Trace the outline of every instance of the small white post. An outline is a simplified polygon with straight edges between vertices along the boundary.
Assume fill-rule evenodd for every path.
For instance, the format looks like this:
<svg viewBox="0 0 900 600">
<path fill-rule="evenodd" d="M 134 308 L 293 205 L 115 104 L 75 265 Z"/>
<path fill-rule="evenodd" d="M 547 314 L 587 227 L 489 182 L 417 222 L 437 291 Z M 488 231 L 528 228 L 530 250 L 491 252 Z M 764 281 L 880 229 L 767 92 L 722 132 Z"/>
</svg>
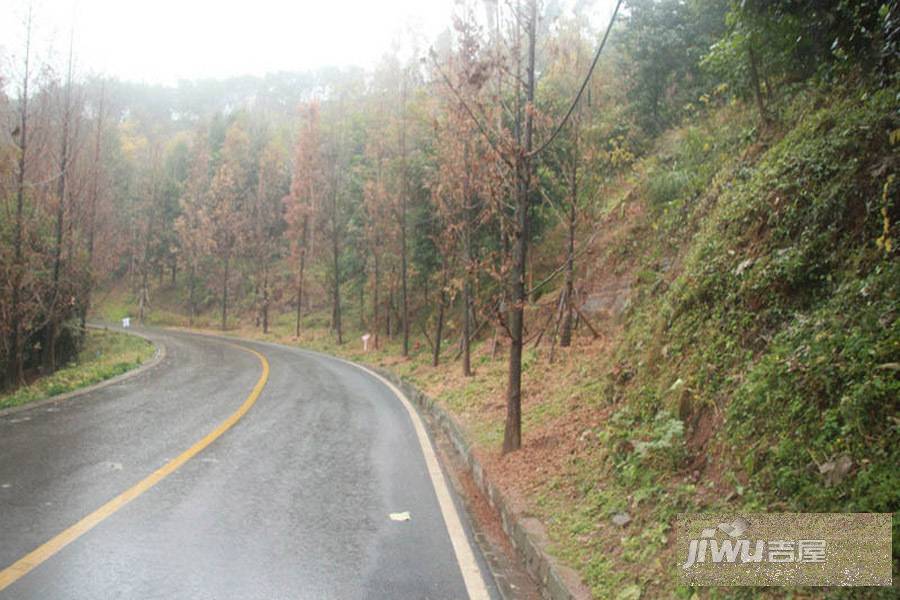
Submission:
<svg viewBox="0 0 900 600">
<path fill-rule="evenodd" d="M 368 344 L 370 337 L 371 337 L 369 333 L 367 333 L 362 336 L 363 348 L 363 352 L 368 352 Z"/>
</svg>

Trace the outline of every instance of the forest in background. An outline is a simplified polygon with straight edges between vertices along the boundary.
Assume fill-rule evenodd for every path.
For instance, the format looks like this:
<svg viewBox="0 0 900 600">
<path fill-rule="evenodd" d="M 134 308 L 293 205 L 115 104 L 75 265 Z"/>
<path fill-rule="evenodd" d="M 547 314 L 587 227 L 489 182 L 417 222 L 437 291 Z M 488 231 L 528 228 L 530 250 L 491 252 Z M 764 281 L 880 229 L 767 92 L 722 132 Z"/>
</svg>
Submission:
<svg viewBox="0 0 900 600">
<path fill-rule="evenodd" d="M 467 388 L 482 394 L 485 372 L 503 383 L 488 388 L 493 405 L 503 395 L 502 434 L 483 437 L 506 453 L 523 445 L 521 426 L 549 416 L 522 414 L 529 385 L 546 392 L 528 372 L 553 377 L 554 352 L 606 334 L 588 310 L 592 281 L 627 269 L 632 290 L 608 362 L 566 367 L 565 391 L 582 402 L 561 410 L 590 412 L 575 435 L 593 442 L 586 456 L 562 464 L 565 476 L 530 494 L 566 556 L 597 592 L 630 573 L 620 562 L 636 564 L 659 549 L 674 511 L 700 505 L 699 477 L 713 476 L 718 491 L 745 507 L 889 511 L 897 508 L 897 267 L 898 19 L 897 4 L 874 1 L 633 0 L 623 3 L 592 77 L 585 79 L 606 29 L 594 30 L 581 10 L 564 10 L 555 2 L 460 2 L 448 31 L 432 44 L 385 57 L 375 72 L 330 69 L 158 87 L 83 77 L 29 61 L 29 48 L 17 49 L 2 77 L 0 148 L 0 365 L 7 388 L 54 370 L 77 353 L 91 305 L 125 293 L 125 310 L 137 319 L 169 310 L 162 323 L 238 328 L 327 328 L 335 345 L 362 331 L 401 357 L 427 352 L 430 364 L 452 363 Z M 590 534 L 594 522 L 627 511 L 646 531 L 621 548 L 618 529 Z M 486 356 L 507 360 L 501 372 L 475 355 L 475 346 Z M 713 451 L 727 457 L 714 466 L 702 458 Z M 625 229 L 610 219 L 637 213 Z M 594 486 L 601 472 L 608 487 Z"/>
</svg>

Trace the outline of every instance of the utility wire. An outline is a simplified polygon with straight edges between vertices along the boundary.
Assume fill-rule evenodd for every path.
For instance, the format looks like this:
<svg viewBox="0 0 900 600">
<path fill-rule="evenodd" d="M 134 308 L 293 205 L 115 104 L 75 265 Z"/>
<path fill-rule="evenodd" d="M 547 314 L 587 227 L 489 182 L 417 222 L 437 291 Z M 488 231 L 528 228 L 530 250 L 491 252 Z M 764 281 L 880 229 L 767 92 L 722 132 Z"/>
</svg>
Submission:
<svg viewBox="0 0 900 600">
<path fill-rule="evenodd" d="M 567 112 L 548 139 L 543 142 L 537 149 L 531 151 L 527 156 L 534 156 L 540 153 L 548 147 L 554 140 L 567 123 L 577 105 L 587 86 L 604 48 L 614 23 L 623 0 L 618 0 L 603 38 L 595 54 L 593 61 L 579 90 Z"/>
</svg>

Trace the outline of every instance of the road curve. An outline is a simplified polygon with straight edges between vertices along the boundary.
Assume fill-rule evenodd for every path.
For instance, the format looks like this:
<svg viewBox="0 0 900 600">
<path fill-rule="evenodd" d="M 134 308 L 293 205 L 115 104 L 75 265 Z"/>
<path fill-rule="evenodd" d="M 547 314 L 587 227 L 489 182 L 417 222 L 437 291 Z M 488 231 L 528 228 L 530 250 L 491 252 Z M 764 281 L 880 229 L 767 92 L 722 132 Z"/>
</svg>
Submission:
<svg viewBox="0 0 900 600">
<path fill-rule="evenodd" d="M 466 585 L 410 414 L 384 383 L 344 361 L 285 347 L 242 341 L 236 344 L 263 354 L 269 366 L 268 381 L 251 409 L 205 449 L 0 591 L 0 598 L 188 598 L 193 599 L 466 598 L 473 588 Z M 147 330 L 146 334 L 168 350 L 161 364 L 132 378 L 73 399 L 0 417 L 0 569 L 5 569 L 181 455 L 241 408 L 262 377 L 258 356 L 221 339 L 179 332 Z M 465 545 L 473 550 L 481 575 L 476 585 L 497 596 L 464 518 Z M 388 514 L 409 511 L 411 521 L 392 521 Z"/>
</svg>

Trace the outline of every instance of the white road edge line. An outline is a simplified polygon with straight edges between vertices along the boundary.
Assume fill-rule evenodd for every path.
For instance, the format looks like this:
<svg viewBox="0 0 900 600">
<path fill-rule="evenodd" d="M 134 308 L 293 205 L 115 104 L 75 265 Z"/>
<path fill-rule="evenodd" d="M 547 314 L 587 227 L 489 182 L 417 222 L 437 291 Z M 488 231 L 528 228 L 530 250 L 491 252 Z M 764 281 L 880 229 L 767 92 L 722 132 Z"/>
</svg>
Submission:
<svg viewBox="0 0 900 600">
<path fill-rule="evenodd" d="M 360 364 L 332 355 L 287 345 L 269 342 L 188 330 L 182 330 L 187 333 L 235 341 L 239 341 L 267 345 L 282 349 L 290 349 L 313 356 L 335 360 L 359 369 L 380 381 L 391 390 L 400 401 L 409 415 L 414 427 L 426 464 L 458 565 L 462 574 L 467 593 L 471 600 L 491 600 L 488 590 L 448 488 L 446 480 L 438 462 L 436 454 L 419 415 L 403 392 L 388 380 L 376 372 Z"/>
<path fill-rule="evenodd" d="M 418 413 L 402 391 L 384 377 L 368 368 L 353 362 L 338 358 L 338 359 L 371 375 L 387 386 L 402 403 L 411 419 L 420 445 L 454 551 L 458 565 L 461 571 L 469 598 L 473 600 L 490 600 L 490 596 L 454 503 L 433 447 Z"/>
</svg>

